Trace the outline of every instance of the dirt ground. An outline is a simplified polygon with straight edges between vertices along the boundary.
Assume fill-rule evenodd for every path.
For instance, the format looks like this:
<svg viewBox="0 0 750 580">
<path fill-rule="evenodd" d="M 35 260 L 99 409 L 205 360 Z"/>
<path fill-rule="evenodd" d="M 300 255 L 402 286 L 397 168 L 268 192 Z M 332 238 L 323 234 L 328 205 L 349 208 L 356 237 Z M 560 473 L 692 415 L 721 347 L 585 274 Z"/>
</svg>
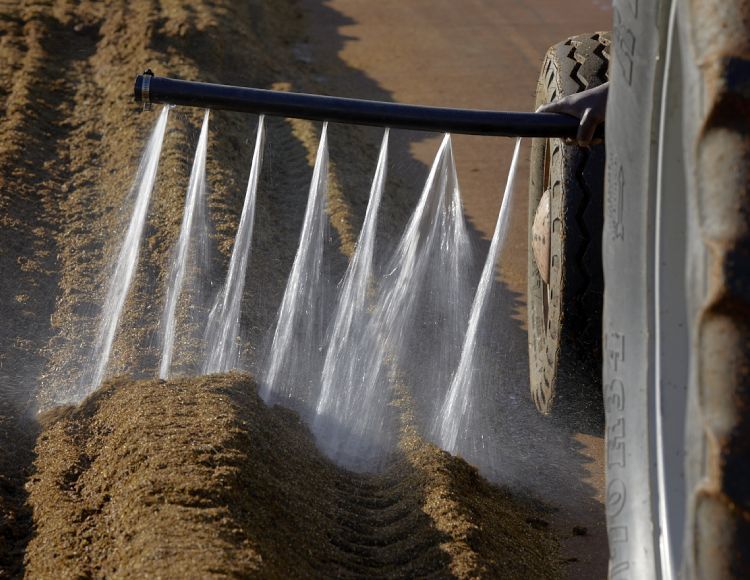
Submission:
<svg viewBox="0 0 750 580">
<path fill-rule="evenodd" d="M 154 345 L 170 248 L 176 239 L 200 111 L 172 111 L 136 278 L 113 349 L 112 371 L 119 376 L 79 406 L 48 411 L 35 421 L 37 407 L 50 408 L 58 394 L 75 385 L 88 351 L 112 256 L 126 217 L 119 212 L 156 113 L 142 112 L 130 99 L 134 75 L 149 66 L 162 75 L 254 86 L 330 92 L 348 65 L 337 57 L 313 67 L 305 55 L 315 20 L 305 3 L 217 0 L 192 2 L 32 0 L 0 4 L 0 236 L 0 577 L 202 577 L 227 575 L 269 577 L 471 577 L 554 578 L 564 565 L 548 523 L 555 514 L 525 495 L 489 485 L 470 467 L 417 437 L 406 392 L 399 401 L 402 423 L 399 451 L 388 471 L 378 476 L 358 476 L 336 468 L 316 451 L 310 434 L 293 413 L 261 404 L 250 377 L 237 375 L 165 382 L 151 380 L 159 358 Z M 253 358 L 275 314 L 296 247 L 319 126 L 308 122 L 270 121 L 269 144 L 256 214 L 255 245 L 243 311 L 248 321 L 249 359 Z M 216 272 L 224 271 L 236 227 L 249 163 L 255 120 L 242 115 L 218 113 L 212 116 L 208 170 Z M 329 210 L 343 268 L 363 219 L 380 130 L 336 126 L 330 130 L 332 169 Z M 385 238 L 397 239 L 418 194 L 407 171 L 395 175 L 383 201 L 381 227 Z M 189 355 L 177 352 L 177 363 L 190 370 Z"/>
<path fill-rule="evenodd" d="M 267 408 L 255 393 L 255 385 L 244 375 L 196 379 L 110 383 L 78 408 L 59 409 L 47 415 L 36 448 L 38 469 L 27 484 L 35 522 L 35 534 L 27 546 L 25 573 L 31 577 L 206 577 L 218 575 L 272 577 L 458 577 L 555 578 L 555 557 L 547 548 L 549 533 L 532 525 L 546 517 L 538 508 L 486 483 L 472 468 L 416 437 L 404 421 L 399 458 L 379 476 L 356 475 L 336 468 L 317 451 L 308 431 L 295 414 L 279 407 Z"/>
</svg>

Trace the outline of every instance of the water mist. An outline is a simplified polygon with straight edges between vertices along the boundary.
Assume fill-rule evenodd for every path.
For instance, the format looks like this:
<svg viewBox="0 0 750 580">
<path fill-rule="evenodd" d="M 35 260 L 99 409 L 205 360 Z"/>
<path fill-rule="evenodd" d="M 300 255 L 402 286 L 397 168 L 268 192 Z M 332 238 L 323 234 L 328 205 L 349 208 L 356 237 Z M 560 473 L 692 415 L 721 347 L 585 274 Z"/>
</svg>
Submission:
<svg viewBox="0 0 750 580">
<path fill-rule="evenodd" d="M 265 132 L 264 117 L 260 116 L 258 123 L 255 145 L 241 217 L 233 248 L 225 284 L 218 292 L 209 316 L 205 337 L 206 353 L 202 371 L 207 374 L 225 372 L 237 367 L 239 360 L 239 343 L 241 305 L 248 262 L 251 252 L 251 248 L 257 189 L 262 159 Z"/>
<path fill-rule="evenodd" d="M 122 313 L 137 267 L 141 242 L 151 197 L 155 183 L 160 156 L 168 119 L 169 107 L 165 105 L 160 113 L 140 162 L 131 191 L 136 196 L 128 228 L 125 234 L 109 284 L 102 311 L 95 343 L 88 367 L 84 370 L 79 389 L 74 393 L 69 393 L 66 402 L 73 400 L 80 400 L 99 386 L 105 375 L 116 333 Z"/>
<path fill-rule="evenodd" d="M 313 428 L 320 446 L 331 455 L 338 458 L 341 444 L 346 441 L 351 442 L 351 431 L 357 432 L 356 424 L 371 407 L 371 394 L 362 388 L 358 374 L 362 372 L 365 353 L 361 351 L 363 337 L 371 332 L 369 307 L 371 302 L 370 291 L 373 287 L 372 267 L 378 212 L 386 177 L 389 132 L 386 128 L 382 142 L 365 217 L 355 251 L 342 282 L 327 348 L 322 375 L 321 391 L 316 405 L 316 414 Z"/>
<path fill-rule="evenodd" d="M 208 140 L 209 110 L 206 109 L 190 176 L 179 237 L 173 252 L 167 287 L 166 300 L 161 322 L 161 359 L 158 377 L 165 379 L 170 377 L 177 333 L 178 303 L 185 288 L 190 293 L 196 293 L 201 282 L 199 269 L 205 266 L 207 239 L 207 231 L 205 211 L 206 185 L 206 163 Z M 192 307 L 196 301 L 193 295 Z"/>
<path fill-rule="evenodd" d="M 481 451 L 483 422 L 477 420 L 477 406 L 484 403 L 478 390 L 489 386 L 481 383 L 490 383 L 490 388 L 499 388 L 497 384 L 487 380 L 487 375 L 481 367 L 485 364 L 484 357 L 478 356 L 478 341 L 482 325 L 488 323 L 486 315 L 489 304 L 490 289 L 494 279 L 497 260 L 508 230 L 511 204 L 514 190 L 519 159 L 521 139 L 516 144 L 501 206 L 492 240 L 472 306 L 468 329 L 464 338 L 460 361 L 442 405 L 441 411 L 435 422 L 435 435 L 440 446 L 452 453 L 459 453 L 474 460 Z M 499 357 L 499 353 L 495 352 L 493 357 Z"/>
<path fill-rule="evenodd" d="M 387 267 L 387 273 L 381 280 L 366 323 L 343 344 L 336 356 L 345 362 L 339 364 L 330 386 L 318 401 L 315 428 L 320 446 L 339 463 L 358 470 L 376 470 L 392 450 L 397 429 L 391 405 L 394 381 L 401 381 L 400 368 L 413 367 L 409 345 L 414 343 L 415 333 L 437 322 L 420 319 L 419 299 L 431 290 L 425 284 L 431 279 L 433 268 L 439 271 L 433 277 L 453 280 L 458 269 L 451 267 L 454 259 L 461 261 L 469 250 L 458 191 L 450 135 L 445 135 L 429 174 L 416 209 Z M 462 316 L 452 311 L 455 305 L 446 305 L 450 311 L 439 316 L 459 320 Z M 374 196 L 382 185 L 379 169 L 373 187 Z M 346 311 L 350 297 L 343 294 L 339 309 Z M 432 367 L 423 369 L 427 376 L 431 373 Z M 380 153 L 384 172 L 384 151 Z M 445 280 L 441 283 L 450 286 L 452 282 Z M 414 360 L 424 360 L 420 353 Z"/>
<path fill-rule="evenodd" d="M 322 266 L 325 242 L 328 234 L 328 218 L 326 213 L 328 168 L 327 122 L 322 130 L 306 207 L 299 245 L 277 317 L 277 321 L 269 351 L 266 356 L 262 381 L 261 394 L 264 400 L 280 399 L 293 406 L 297 404 L 308 404 L 317 397 L 325 343 L 325 287 L 326 281 L 322 275 Z"/>
</svg>

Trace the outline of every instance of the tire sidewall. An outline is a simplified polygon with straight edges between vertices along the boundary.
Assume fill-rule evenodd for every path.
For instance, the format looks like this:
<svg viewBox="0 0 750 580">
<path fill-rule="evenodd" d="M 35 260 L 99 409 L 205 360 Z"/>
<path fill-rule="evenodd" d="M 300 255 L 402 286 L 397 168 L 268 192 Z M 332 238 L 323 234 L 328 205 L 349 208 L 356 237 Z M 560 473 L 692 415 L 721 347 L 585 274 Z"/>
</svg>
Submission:
<svg viewBox="0 0 750 580">
<path fill-rule="evenodd" d="M 603 319 L 603 391 L 606 419 L 606 504 L 610 557 L 609 578 L 660 579 L 659 528 L 657 505 L 657 457 L 655 451 L 656 398 L 654 380 L 654 259 L 655 199 L 658 151 L 655 137 L 659 130 L 662 83 L 669 6 L 667 2 L 654 3 L 615 0 L 612 57 L 607 117 L 607 170 L 604 231 L 602 245 L 605 285 Z"/>
</svg>

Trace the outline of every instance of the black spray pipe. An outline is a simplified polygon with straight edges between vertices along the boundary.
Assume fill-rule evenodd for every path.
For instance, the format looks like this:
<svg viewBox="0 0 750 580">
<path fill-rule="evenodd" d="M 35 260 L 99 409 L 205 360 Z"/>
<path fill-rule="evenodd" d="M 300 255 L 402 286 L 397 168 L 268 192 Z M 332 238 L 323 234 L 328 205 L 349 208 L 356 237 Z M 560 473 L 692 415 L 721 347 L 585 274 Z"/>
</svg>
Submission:
<svg viewBox="0 0 750 580">
<path fill-rule="evenodd" d="M 579 122 L 573 117 L 558 114 L 492 111 L 431 107 L 249 88 L 180 80 L 156 76 L 147 71 L 136 77 L 134 90 L 135 100 L 147 106 L 153 103 L 158 103 L 228 110 L 293 118 L 434 132 L 515 137 L 539 137 L 556 138 L 575 137 Z"/>
</svg>

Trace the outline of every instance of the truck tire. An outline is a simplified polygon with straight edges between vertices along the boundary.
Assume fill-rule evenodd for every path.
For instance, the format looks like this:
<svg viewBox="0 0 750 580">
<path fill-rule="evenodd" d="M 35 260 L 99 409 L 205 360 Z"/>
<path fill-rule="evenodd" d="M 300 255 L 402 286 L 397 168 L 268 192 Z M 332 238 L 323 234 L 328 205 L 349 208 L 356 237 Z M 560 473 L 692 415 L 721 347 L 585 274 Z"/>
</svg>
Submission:
<svg viewBox="0 0 750 580">
<path fill-rule="evenodd" d="M 603 249 L 605 285 L 603 382 L 606 418 L 607 521 L 610 550 L 609 578 L 665 579 L 678 578 L 750 578 L 750 206 L 750 93 L 747 88 L 750 77 L 750 0 L 716 0 L 700 3 L 615 0 L 612 66 L 607 118 L 607 179 Z"/>
<path fill-rule="evenodd" d="M 605 151 L 603 143 L 584 149 L 566 144 L 560 139 L 533 139 L 531 148 L 529 202 L 528 287 L 529 365 L 531 394 L 537 408 L 542 414 L 561 414 L 578 424 L 589 423 L 592 416 L 600 425 L 602 413 L 601 392 L 601 327 L 603 284 L 601 253 Z M 609 32 L 575 36 L 550 48 L 545 57 L 536 92 L 536 107 L 607 82 L 609 66 Z M 543 226 L 549 242 L 549 264 L 547 282 L 541 274 L 534 252 L 534 222 L 541 219 L 542 203 L 549 204 L 548 220 Z"/>
</svg>

